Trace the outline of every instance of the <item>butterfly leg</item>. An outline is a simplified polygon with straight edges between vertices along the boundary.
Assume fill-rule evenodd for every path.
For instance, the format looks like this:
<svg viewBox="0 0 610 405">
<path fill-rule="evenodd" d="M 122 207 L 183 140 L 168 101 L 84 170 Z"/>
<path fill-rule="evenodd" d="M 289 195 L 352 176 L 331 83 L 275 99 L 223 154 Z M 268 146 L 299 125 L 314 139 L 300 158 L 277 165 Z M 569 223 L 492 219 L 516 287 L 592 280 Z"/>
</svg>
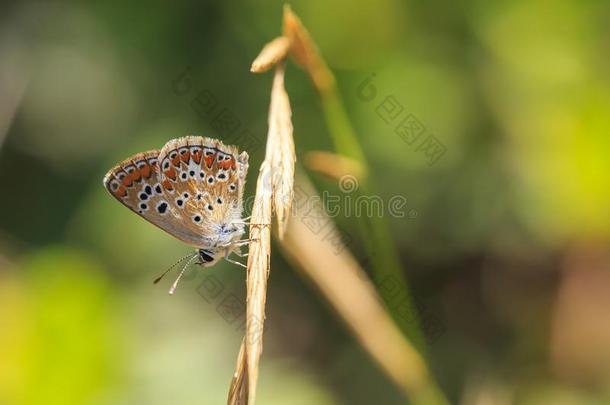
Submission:
<svg viewBox="0 0 610 405">
<path fill-rule="evenodd" d="M 253 241 L 257 241 L 259 239 L 242 239 L 244 240 L 240 240 L 229 243 L 225 245 L 222 245 L 222 247 L 237 246 L 241 246 L 247 244 L 248 244 Z"/>
<path fill-rule="evenodd" d="M 252 216 L 248 216 L 238 221 L 233 221 L 233 223 L 240 224 L 250 225 L 249 224 L 249 220 L 250 220 Z"/>
<path fill-rule="evenodd" d="M 235 250 L 231 252 L 235 254 L 239 257 L 244 258 L 242 257 L 247 257 L 248 255 L 248 253 L 242 253 L 242 252 L 238 250 Z"/>
<path fill-rule="evenodd" d="M 252 223 L 249 221 L 251 218 L 251 216 L 245 218 L 241 219 L 243 220 L 231 222 L 234 224 L 241 224 L 249 226 L 268 226 L 271 224 L 262 224 Z"/>
<path fill-rule="evenodd" d="M 246 268 L 248 267 L 244 264 L 237 261 L 231 259 L 226 256 L 224 256 L 224 259 L 230 263 L 240 266 L 241 267 Z"/>
</svg>

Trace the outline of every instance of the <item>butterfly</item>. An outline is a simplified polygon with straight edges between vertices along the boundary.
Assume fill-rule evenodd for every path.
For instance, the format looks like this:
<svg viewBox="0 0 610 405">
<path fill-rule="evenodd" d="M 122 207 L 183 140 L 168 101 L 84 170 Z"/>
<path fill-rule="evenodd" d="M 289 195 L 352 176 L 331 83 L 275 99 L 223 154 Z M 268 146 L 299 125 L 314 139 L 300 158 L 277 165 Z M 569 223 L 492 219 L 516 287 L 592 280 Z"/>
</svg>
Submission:
<svg viewBox="0 0 610 405">
<path fill-rule="evenodd" d="M 204 267 L 211 267 L 222 258 L 232 263 L 245 267 L 242 263 L 228 258 L 232 252 L 241 257 L 240 247 L 250 241 L 242 238 L 247 223 L 242 218 L 244 189 L 248 167 L 248 155 L 246 151 L 239 152 L 237 147 L 224 144 L 217 139 L 195 136 L 189 136 L 170 140 L 159 150 L 152 150 L 136 154 L 121 162 L 108 171 L 103 180 L 104 186 L 113 197 L 138 215 L 176 238 L 197 249 L 195 253 L 181 259 L 155 280 L 155 284 L 173 267 L 182 261 L 188 260 L 171 288 L 170 295 L 174 292 L 177 284 L 187 267 L 195 260 Z"/>
</svg>

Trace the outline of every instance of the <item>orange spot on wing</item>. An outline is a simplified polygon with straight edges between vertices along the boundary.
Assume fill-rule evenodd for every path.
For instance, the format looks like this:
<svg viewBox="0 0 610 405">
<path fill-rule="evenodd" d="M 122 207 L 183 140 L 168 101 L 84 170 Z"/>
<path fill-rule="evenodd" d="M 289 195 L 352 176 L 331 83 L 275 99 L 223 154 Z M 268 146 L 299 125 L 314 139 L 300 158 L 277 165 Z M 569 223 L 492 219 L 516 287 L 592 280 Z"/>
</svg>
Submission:
<svg viewBox="0 0 610 405">
<path fill-rule="evenodd" d="M 232 159 L 230 160 L 224 160 L 218 164 L 220 168 L 227 170 L 227 169 L 231 168 L 232 164 Z"/>
<path fill-rule="evenodd" d="M 173 190 L 173 188 L 169 180 L 166 179 L 162 181 L 162 183 L 163 187 L 167 190 Z"/>
<path fill-rule="evenodd" d="M 176 180 L 177 174 L 176 170 L 172 167 L 171 167 L 164 172 L 165 176 L 173 180 Z"/>
<path fill-rule="evenodd" d="M 133 184 L 133 180 L 132 180 L 130 175 L 128 175 L 123 178 L 122 182 L 124 186 L 129 187 Z"/>
<path fill-rule="evenodd" d="M 138 181 L 142 178 L 140 173 L 138 169 L 136 169 L 131 173 L 129 174 L 129 178 L 130 177 L 132 181 Z"/>
<path fill-rule="evenodd" d="M 192 154 L 193 160 L 199 165 L 201 161 L 201 151 L 197 151 Z"/>
<path fill-rule="evenodd" d="M 181 159 L 181 160 L 186 163 L 189 161 L 190 157 L 190 152 L 188 149 L 181 154 L 180 153 Z"/>
<path fill-rule="evenodd" d="M 209 155 L 204 157 L 205 162 L 207 167 L 210 168 L 211 168 L 214 161 L 216 157 L 216 153 Z"/>
<path fill-rule="evenodd" d="M 150 165 L 146 164 L 141 168 L 138 170 L 140 170 L 140 174 L 145 178 L 149 178 L 150 177 L 152 172 L 151 167 Z"/>
<path fill-rule="evenodd" d="M 176 154 L 176 155 L 171 161 L 174 166 L 179 166 L 180 162 L 180 154 Z"/>
<path fill-rule="evenodd" d="M 127 191 L 125 187 L 121 186 L 120 185 L 114 193 L 114 194 L 117 198 L 121 198 L 126 196 L 127 195 Z"/>
</svg>

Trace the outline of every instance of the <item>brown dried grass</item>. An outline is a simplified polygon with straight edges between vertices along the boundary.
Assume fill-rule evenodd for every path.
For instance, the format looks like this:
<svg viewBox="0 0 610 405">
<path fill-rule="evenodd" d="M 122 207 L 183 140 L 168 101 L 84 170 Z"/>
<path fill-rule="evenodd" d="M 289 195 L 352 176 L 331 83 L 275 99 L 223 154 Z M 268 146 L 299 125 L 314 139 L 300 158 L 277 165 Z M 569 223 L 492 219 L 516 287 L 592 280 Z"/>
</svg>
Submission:
<svg viewBox="0 0 610 405">
<path fill-rule="evenodd" d="M 280 245 L 292 260 L 315 284 L 352 331 L 360 343 L 388 376 L 407 393 L 422 392 L 428 384 L 428 372 L 426 364 L 420 355 L 404 337 L 388 315 L 375 289 L 353 256 L 345 246 L 340 234 L 332 221 L 323 210 L 321 204 L 297 204 L 284 239 Z M 301 174 L 296 177 L 299 188 L 309 201 L 319 201 L 317 192 L 305 175 Z M 307 217 L 316 219 L 316 228 L 324 229 L 324 236 L 307 226 Z"/>
<path fill-rule="evenodd" d="M 292 134 L 293 130 L 289 99 L 284 87 L 285 66 L 281 62 L 276 67 L 272 88 L 268 124 L 269 124 L 265 159 L 260 167 L 251 219 L 249 253 L 247 267 L 246 335 L 241 346 L 234 374 L 229 391 L 228 404 L 255 404 L 259 363 L 263 348 L 263 337 L 267 283 L 270 269 L 271 239 L 271 230 L 267 224 L 271 224 L 273 210 L 275 212 L 279 238 L 283 237 L 289 216 L 293 197 L 295 154 Z M 257 59 L 262 67 L 280 61 L 277 51 L 277 40 L 265 47 Z"/>
<path fill-rule="evenodd" d="M 290 42 L 289 38 L 283 36 L 275 39 L 267 44 L 260 53 L 258 57 L 253 62 L 250 71 L 254 73 L 261 73 L 267 71 L 279 62 L 286 58 L 290 49 Z"/>
<path fill-rule="evenodd" d="M 338 180 L 345 176 L 352 176 L 361 181 L 365 178 L 365 172 L 361 164 L 357 161 L 332 152 L 322 151 L 313 151 L 306 154 L 304 161 L 306 167 L 310 170 L 317 172 L 333 179 Z"/>
<path fill-rule="evenodd" d="M 400 333 L 381 303 L 376 291 L 350 252 L 346 248 L 338 253 L 327 235 L 325 240 L 305 225 L 303 208 L 295 207 L 296 216 L 290 217 L 295 175 L 295 156 L 289 99 L 284 86 L 284 60 L 289 54 L 307 71 L 320 93 L 329 92 L 334 86 L 334 80 L 307 31 L 289 7 L 284 7 L 284 36 L 275 39 L 265 46 L 252 65 L 252 72 L 264 72 L 276 65 L 271 95 L 266 155 L 259 172 L 250 230 L 251 241 L 247 269 L 247 320 L 246 335 L 242 342 L 228 396 L 228 404 L 255 404 L 259 362 L 262 352 L 267 282 L 270 269 L 270 227 L 262 224 L 270 224 L 273 210 L 276 214 L 278 235 L 283 249 L 292 260 L 316 285 L 353 332 L 357 339 L 386 373 L 416 404 L 442 404 L 447 403 L 431 378 L 425 361 L 409 341 Z M 323 152 L 308 155 L 307 163 L 313 169 L 335 178 L 349 174 L 366 179 L 366 169 L 358 161 Z M 335 241 L 340 238 L 334 225 L 324 212 L 315 212 L 315 217 L 324 221 L 323 227 L 332 231 L 330 238 Z M 317 192 L 302 174 L 299 178 L 301 188 L 315 199 Z"/>
</svg>

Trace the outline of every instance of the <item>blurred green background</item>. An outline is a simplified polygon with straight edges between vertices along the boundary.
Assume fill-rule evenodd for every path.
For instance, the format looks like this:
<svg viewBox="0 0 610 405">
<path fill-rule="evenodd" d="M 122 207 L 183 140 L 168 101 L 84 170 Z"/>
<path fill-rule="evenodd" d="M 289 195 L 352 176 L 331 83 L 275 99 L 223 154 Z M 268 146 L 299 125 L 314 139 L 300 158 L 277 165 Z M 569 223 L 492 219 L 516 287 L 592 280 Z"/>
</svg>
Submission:
<svg viewBox="0 0 610 405">
<path fill-rule="evenodd" d="M 610 403 L 610 23 L 609 1 L 493 1 L 298 1 L 292 3 L 335 73 L 348 111 L 373 169 L 372 177 L 384 199 L 401 194 L 416 215 L 387 218 L 420 311 L 437 325 L 428 335 L 428 356 L 436 378 L 452 404 Z M 112 165 L 135 152 L 161 147 L 167 140 L 191 133 L 230 139 L 230 130 L 201 108 L 196 97 L 212 95 L 217 113 L 225 108 L 236 127 L 264 143 L 271 76 L 249 74 L 249 65 L 263 45 L 281 32 L 282 3 L 276 1 L 16 2 L 0 5 L 0 404 L 223 404 L 241 340 L 243 317 L 226 316 L 223 305 L 245 299 L 243 272 L 226 263 L 188 274 L 175 296 L 167 296 L 168 281 L 153 287 L 152 279 L 190 249 L 129 212 L 105 193 L 100 180 Z M 285 262 L 275 247 L 267 303 L 267 327 L 259 390 L 260 404 L 399 404 L 406 400 L 362 350 L 314 287 Z M 297 154 L 301 160 L 308 151 L 332 149 L 317 96 L 304 72 L 290 63 L 286 81 L 292 104 Z M 434 164 L 395 133 L 396 122 L 386 124 L 377 107 L 389 95 L 422 124 L 447 150 Z M 250 195 L 264 147 L 235 141 L 251 151 Z M 358 95 L 359 84 L 372 77 L 377 97 L 368 102 Z M 337 183 L 312 174 L 320 189 L 338 193 Z M 357 218 L 338 218 L 343 228 L 354 230 Z M 351 248 L 358 253 L 363 245 L 355 231 Z"/>
</svg>

